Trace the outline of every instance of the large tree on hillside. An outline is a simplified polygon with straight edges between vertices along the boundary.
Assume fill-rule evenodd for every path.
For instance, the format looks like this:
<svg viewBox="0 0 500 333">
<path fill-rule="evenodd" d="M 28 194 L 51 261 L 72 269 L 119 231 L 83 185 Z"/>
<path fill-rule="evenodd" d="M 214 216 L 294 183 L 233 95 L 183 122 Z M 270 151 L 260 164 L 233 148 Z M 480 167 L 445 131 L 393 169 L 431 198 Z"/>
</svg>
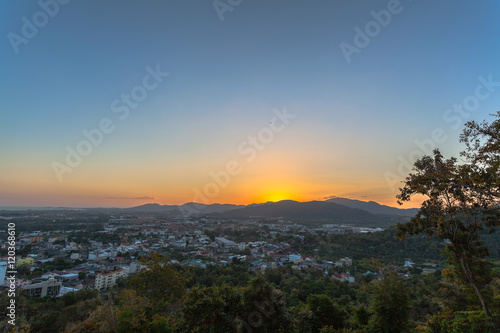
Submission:
<svg viewBox="0 0 500 333">
<path fill-rule="evenodd" d="M 181 300 L 185 293 L 187 283 L 189 279 L 185 272 L 176 270 L 171 264 L 170 260 L 166 257 L 162 257 L 157 252 L 152 252 L 150 256 L 141 258 L 141 264 L 145 266 L 140 271 L 140 272 L 132 276 L 128 282 L 127 288 L 136 291 L 139 296 L 143 296 L 150 301 L 153 308 L 158 311 L 165 310 L 170 305 Z"/>
<path fill-rule="evenodd" d="M 399 203 L 410 200 L 413 195 L 420 194 L 426 197 L 417 215 L 405 224 L 398 224 L 398 233 L 401 239 L 406 235 L 422 233 L 448 240 L 446 251 L 448 259 L 454 266 L 459 277 L 471 285 L 480 301 L 486 315 L 491 316 L 488 305 L 483 294 L 483 287 L 487 283 L 485 259 L 490 253 L 479 238 L 479 232 L 488 227 L 492 233 L 500 223 L 499 204 L 500 194 L 499 190 L 500 178 L 499 170 L 500 162 L 500 112 L 498 112 L 495 119 L 491 124 L 486 122 L 481 123 L 469 122 L 459 140 L 466 144 L 466 150 L 461 154 L 464 160 L 459 162 L 456 158 L 445 159 L 439 151 L 435 150 L 433 156 L 425 156 L 415 162 L 413 172 L 406 178 L 397 198 Z"/>
<path fill-rule="evenodd" d="M 181 310 L 182 318 L 181 323 L 186 330 L 192 332 L 236 332 L 242 329 L 242 324 L 239 318 L 241 313 L 242 303 L 240 290 L 235 287 L 231 287 L 227 285 L 215 286 L 203 288 L 195 287 L 188 292 L 183 308 Z"/>
<path fill-rule="evenodd" d="M 381 281 L 371 281 L 371 303 L 370 308 L 372 315 L 369 321 L 369 331 L 392 333 L 407 332 L 411 308 L 411 300 L 408 287 L 405 281 L 397 277 L 397 272 L 387 267 L 379 271 L 382 275 Z"/>
<path fill-rule="evenodd" d="M 291 318 L 286 305 L 285 294 L 266 281 L 264 277 L 259 274 L 249 282 L 247 286 L 242 291 L 242 316 L 238 319 L 242 321 L 244 330 L 257 333 L 260 332 L 289 332 L 291 328 Z"/>
</svg>

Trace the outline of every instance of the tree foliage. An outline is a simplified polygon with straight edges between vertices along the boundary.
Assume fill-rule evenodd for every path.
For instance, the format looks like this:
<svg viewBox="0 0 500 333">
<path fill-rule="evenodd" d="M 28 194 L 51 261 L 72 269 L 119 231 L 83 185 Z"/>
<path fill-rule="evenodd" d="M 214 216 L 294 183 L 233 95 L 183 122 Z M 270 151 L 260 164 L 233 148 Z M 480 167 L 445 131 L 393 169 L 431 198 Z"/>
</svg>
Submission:
<svg viewBox="0 0 500 333">
<path fill-rule="evenodd" d="M 499 200 L 500 123 L 500 111 L 495 121 L 490 124 L 486 122 L 480 124 L 468 122 L 460 140 L 465 143 L 466 149 L 461 155 L 467 160 L 460 164 L 456 158 L 445 159 L 439 150 L 435 150 L 432 156 L 425 156 L 415 162 L 413 171 L 406 179 L 397 197 L 399 203 L 410 200 L 416 193 L 426 197 L 417 215 L 407 224 L 398 224 L 400 238 L 410 234 L 425 233 L 430 236 L 436 236 L 449 242 L 446 249 L 446 253 L 451 265 L 461 270 L 455 270 L 457 277 L 470 284 L 476 293 L 486 315 L 491 315 L 482 290 L 489 281 L 485 259 L 490 253 L 478 236 L 480 231 L 487 227 L 492 233 L 500 223 Z"/>
<path fill-rule="evenodd" d="M 151 302 L 153 307 L 163 309 L 174 302 L 180 300 L 184 296 L 186 284 L 189 280 L 187 276 L 184 272 L 176 270 L 170 263 L 169 259 L 161 256 L 157 253 L 153 252 L 150 257 L 145 257 L 141 258 L 141 262 L 145 267 L 137 274 L 132 277 L 128 283 L 127 287 L 136 291 L 140 295 L 145 297 Z"/>
<path fill-rule="evenodd" d="M 296 326 L 300 327 L 302 331 L 318 332 L 325 327 L 330 327 L 334 329 L 339 329 L 345 326 L 345 322 L 347 315 L 345 311 L 337 304 L 332 301 L 327 295 L 309 295 L 305 306 L 297 315 L 297 321 Z"/>
<path fill-rule="evenodd" d="M 411 307 L 409 289 L 405 282 L 397 277 L 396 272 L 386 268 L 382 271 L 383 277 L 381 281 L 372 281 L 373 287 L 372 292 L 370 309 L 373 314 L 370 319 L 369 326 L 372 331 L 379 332 L 405 332 L 408 328 L 409 319 Z"/>
<path fill-rule="evenodd" d="M 242 304 L 241 293 L 239 289 L 225 285 L 220 287 L 216 286 L 204 288 L 195 287 L 188 293 L 183 307 L 181 311 L 183 326 L 188 330 L 192 332 L 228 332 L 235 331 L 242 326 L 239 318 L 242 308 Z"/>
<path fill-rule="evenodd" d="M 276 288 L 260 275 L 258 275 L 250 281 L 247 287 L 242 290 L 242 300 L 243 306 L 242 319 L 244 327 L 251 327 L 253 332 L 285 332 L 291 328 L 291 318 L 286 305 L 286 298 L 284 293 Z"/>
</svg>

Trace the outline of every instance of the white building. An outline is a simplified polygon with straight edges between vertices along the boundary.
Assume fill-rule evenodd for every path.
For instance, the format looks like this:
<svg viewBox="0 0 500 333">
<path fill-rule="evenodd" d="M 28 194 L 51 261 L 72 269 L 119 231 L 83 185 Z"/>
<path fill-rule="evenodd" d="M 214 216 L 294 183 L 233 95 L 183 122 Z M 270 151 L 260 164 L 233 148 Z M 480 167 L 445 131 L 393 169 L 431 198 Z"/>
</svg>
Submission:
<svg viewBox="0 0 500 333">
<path fill-rule="evenodd" d="M 232 249 L 236 249 L 238 248 L 238 244 L 234 242 L 223 237 L 216 237 L 215 240 L 216 243 L 221 247 Z"/>
<path fill-rule="evenodd" d="M 27 285 L 20 287 L 23 289 L 34 298 L 42 298 L 46 296 L 50 296 L 54 297 L 59 295 L 61 289 L 62 283 L 57 281 L 53 278 L 49 278 L 48 280 L 32 284 Z"/>
<path fill-rule="evenodd" d="M 406 260 L 404 266 L 407 267 L 412 267 L 416 264 L 414 263 L 409 260 Z"/>
<path fill-rule="evenodd" d="M 302 261 L 302 258 L 300 254 L 291 254 L 287 256 L 288 261 L 293 262 L 298 262 Z"/>
<path fill-rule="evenodd" d="M 70 292 L 78 292 L 79 290 L 79 289 L 68 287 L 62 287 L 60 291 L 60 296 L 62 296 Z"/>
<path fill-rule="evenodd" d="M 185 240 L 178 240 L 174 242 L 174 246 L 176 247 L 180 247 L 185 248 L 187 245 Z"/>
<path fill-rule="evenodd" d="M 352 259 L 345 257 L 346 258 L 342 258 L 335 262 L 335 266 L 337 267 L 341 267 L 345 265 L 346 266 L 352 266 Z"/>
<path fill-rule="evenodd" d="M 95 280 L 95 289 L 100 290 L 106 290 L 115 285 L 116 281 L 119 277 L 123 277 L 127 274 L 126 273 L 124 269 L 123 269 L 116 271 L 102 274 L 102 273 L 97 274 Z"/>
<path fill-rule="evenodd" d="M 351 274 L 346 273 L 342 273 L 340 274 L 342 278 L 341 281 L 345 281 L 350 283 L 354 283 L 355 282 L 355 278 L 350 275 Z"/>
</svg>

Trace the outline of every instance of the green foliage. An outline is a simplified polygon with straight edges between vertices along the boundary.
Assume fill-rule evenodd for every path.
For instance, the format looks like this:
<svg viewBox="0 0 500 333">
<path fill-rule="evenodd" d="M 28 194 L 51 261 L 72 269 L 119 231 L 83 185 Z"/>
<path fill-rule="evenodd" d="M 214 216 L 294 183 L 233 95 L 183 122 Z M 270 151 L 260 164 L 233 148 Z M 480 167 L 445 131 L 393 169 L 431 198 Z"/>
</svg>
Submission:
<svg viewBox="0 0 500 333">
<path fill-rule="evenodd" d="M 108 333 L 113 332 L 117 332 L 118 328 L 117 315 L 117 309 L 112 302 L 107 302 L 99 307 L 91 313 L 87 319 L 79 323 L 71 328 L 68 332 L 69 333 L 100 332 L 104 332 Z"/>
<path fill-rule="evenodd" d="M 67 294 L 61 298 L 51 298 L 49 297 L 38 300 L 34 300 L 21 289 L 16 289 L 16 326 L 23 326 L 25 331 L 29 329 L 33 332 L 48 333 L 61 332 L 73 326 L 77 323 L 86 319 L 92 311 L 102 304 L 101 300 L 97 296 L 97 292 L 93 291 L 83 291 Z M 0 307 L 5 309 L 10 299 L 5 292 L 0 295 Z M 0 330 L 5 331 L 7 326 L 0 325 Z"/>
<path fill-rule="evenodd" d="M 146 258 L 141 258 L 141 263 L 146 266 L 137 274 L 132 277 L 128 284 L 128 288 L 137 291 L 138 295 L 146 297 L 152 304 L 154 308 L 164 309 L 170 304 L 184 297 L 186 284 L 188 280 L 185 273 L 174 268 L 166 257 L 162 257 L 156 253 L 152 253 L 150 257 Z"/>
<path fill-rule="evenodd" d="M 65 307 L 61 310 L 61 314 L 58 319 L 57 324 L 58 330 L 65 329 L 71 327 L 76 323 L 84 320 L 96 309 L 103 303 L 99 298 L 95 297 L 96 298 L 82 299 L 71 305 Z"/>
<path fill-rule="evenodd" d="M 371 282 L 373 287 L 372 292 L 370 310 L 373 314 L 370 319 L 369 324 L 370 330 L 376 332 L 403 332 L 407 330 L 408 326 L 411 307 L 410 302 L 409 287 L 400 279 L 398 279 L 395 273 L 386 269 L 382 281 L 375 281 Z"/>
<path fill-rule="evenodd" d="M 330 327 L 335 329 L 339 329 L 345 326 L 346 312 L 342 309 L 327 296 L 325 295 L 310 295 L 307 299 L 306 307 L 298 314 L 298 319 L 296 322 L 296 327 L 303 331 L 318 332 L 324 327 Z"/>
<path fill-rule="evenodd" d="M 182 315 L 182 326 L 190 332 L 228 332 L 235 331 L 242 326 L 239 317 L 242 311 L 242 301 L 240 291 L 236 288 L 224 285 L 220 287 L 216 286 L 205 288 L 194 287 L 188 294 L 184 306 L 181 311 Z"/>
<path fill-rule="evenodd" d="M 81 290 L 77 292 L 72 292 L 65 294 L 62 298 L 62 300 L 64 304 L 64 306 L 68 306 L 73 305 L 81 301 L 84 301 L 90 299 L 95 298 L 99 295 L 97 290 L 86 289 L 88 290 Z"/>
<path fill-rule="evenodd" d="M 226 284 L 232 286 L 246 286 L 253 274 L 249 270 L 247 265 L 242 264 L 238 265 L 231 265 L 222 267 L 214 266 L 208 266 L 207 268 L 191 267 L 187 268 L 191 280 L 188 283 L 187 287 L 198 286 L 210 287 L 213 286 L 220 286 Z"/>
<path fill-rule="evenodd" d="M 150 321 L 147 315 L 149 304 L 148 300 L 146 298 L 139 295 L 134 290 L 124 290 L 119 299 L 119 305 L 116 312 L 117 328 L 117 332 L 145 332 L 149 331 L 149 327 Z"/>
<path fill-rule="evenodd" d="M 322 259 L 331 260 L 332 258 L 349 257 L 355 260 L 360 260 L 364 258 L 376 257 L 385 262 L 391 262 L 405 258 L 412 258 L 412 260 L 441 260 L 441 251 L 444 249 L 443 242 L 436 237 L 431 238 L 421 235 L 410 236 L 403 240 L 398 240 L 396 236 L 396 229 L 394 226 L 382 231 L 369 234 L 322 235 L 310 235 L 305 238 L 303 242 L 293 242 L 293 248 L 304 256 L 317 256 Z"/>
<path fill-rule="evenodd" d="M 466 144 L 466 150 L 460 154 L 466 158 L 466 163 L 458 163 L 456 158 L 445 159 L 436 148 L 432 157 L 426 155 L 414 163 L 414 171 L 406 179 L 400 194 L 397 196 L 398 202 L 409 201 L 416 193 L 427 197 L 417 215 L 408 223 L 398 226 L 400 237 L 421 233 L 449 240 L 445 253 L 449 263 L 453 268 L 454 277 L 470 284 L 476 293 L 482 305 L 486 315 L 490 317 L 490 310 L 483 294 L 485 286 L 491 281 L 489 277 L 489 268 L 484 259 L 490 254 L 480 238 L 480 231 L 488 227 L 492 233 L 500 223 L 500 210 L 498 205 L 500 198 L 500 111 L 492 124 L 484 122 L 480 124 L 473 122 L 467 124 L 460 140 Z"/>
<path fill-rule="evenodd" d="M 349 326 L 353 328 L 354 329 L 361 329 L 365 327 L 368 323 L 371 315 L 366 307 L 362 305 L 358 306 L 360 307 L 355 308 L 349 320 Z"/>
<path fill-rule="evenodd" d="M 485 311 L 457 311 L 452 314 L 451 317 L 447 316 L 436 315 L 430 316 L 429 320 L 426 327 L 426 331 L 431 332 L 455 333 L 468 332 L 497 332 L 494 321 L 483 312 Z"/>
<path fill-rule="evenodd" d="M 283 332 L 289 330 L 291 326 L 291 318 L 286 305 L 286 301 L 284 293 L 274 287 L 260 275 L 258 275 L 251 280 L 248 286 L 243 289 L 242 294 L 243 309 L 242 318 L 244 328 L 250 326 L 253 332 Z"/>
</svg>

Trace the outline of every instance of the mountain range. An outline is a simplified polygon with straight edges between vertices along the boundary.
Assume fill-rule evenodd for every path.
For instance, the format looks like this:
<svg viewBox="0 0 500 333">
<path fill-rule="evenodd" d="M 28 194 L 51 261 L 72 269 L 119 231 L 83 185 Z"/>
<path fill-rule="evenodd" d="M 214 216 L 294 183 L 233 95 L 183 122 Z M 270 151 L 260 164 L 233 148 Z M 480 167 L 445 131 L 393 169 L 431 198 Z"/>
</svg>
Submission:
<svg viewBox="0 0 500 333">
<path fill-rule="evenodd" d="M 406 222 L 419 211 L 415 208 L 409 209 L 403 209 L 382 205 L 373 201 L 367 202 L 345 198 L 335 197 L 324 201 L 316 201 L 302 202 L 287 200 L 246 205 L 224 204 L 204 204 L 191 202 L 180 205 L 163 205 L 156 203 L 151 203 L 129 208 L 59 208 L 53 207 L 25 209 L 30 211 L 65 210 L 100 213 L 112 215 L 135 214 L 152 214 L 161 216 L 180 217 L 202 217 L 228 219 L 251 219 L 258 221 L 265 219 L 280 219 L 311 226 L 330 223 L 339 224 L 352 224 L 357 226 L 374 227 L 387 227 L 400 222 Z M 13 210 L 1 206 L 0 210 Z M 19 206 L 16 210 L 22 210 Z"/>
<path fill-rule="evenodd" d="M 136 212 L 173 215 L 217 217 L 222 218 L 243 218 L 262 219 L 269 218 L 284 219 L 302 223 L 342 223 L 368 227 L 373 226 L 379 226 L 383 227 L 406 221 L 417 213 L 419 209 L 400 209 L 380 204 L 372 201 L 368 202 L 343 198 L 333 198 L 325 201 L 318 201 L 302 202 L 287 200 L 257 204 L 244 205 L 222 204 L 212 204 L 188 203 L 181 205 L 171 205 L 149 204 L 124 209 L 121 211 L 132 213 Z"/>
<path fill-rule="evenodd" d="M 352 208 L 356 208 L 364 210 L 374 214 L 395 215 L 412 217 L 416 215 L 419 209 L 416 208 L 402 209 L 397 208 L 379 204 L 379 203 L 372 201 L 367 202 L 358 200 L 344 198 L 338 197 L 329 199 L 325 201 L 330 202 L 346 206 Z"/>
</svg>

